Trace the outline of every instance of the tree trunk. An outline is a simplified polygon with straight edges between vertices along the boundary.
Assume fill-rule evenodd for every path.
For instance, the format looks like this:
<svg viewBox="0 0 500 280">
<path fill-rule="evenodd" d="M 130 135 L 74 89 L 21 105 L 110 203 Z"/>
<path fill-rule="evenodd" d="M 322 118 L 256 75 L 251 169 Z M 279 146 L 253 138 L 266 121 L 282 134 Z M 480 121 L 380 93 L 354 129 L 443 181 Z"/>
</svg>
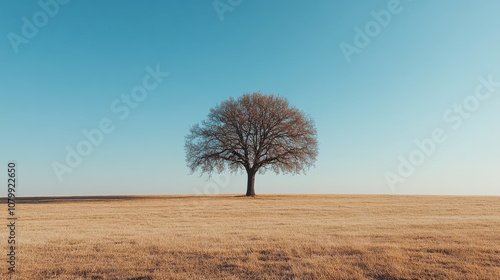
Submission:
<svg viewBox="0 0 500 280">
<path fill-rule="evenodd" d="M 252 169 L 248 169 L 247 172 L 248 178 L 247 185 L 247 189 L 246 196 L 255 196 L 254 186 L 255 176 L 255 171 Z"/>
</svg>

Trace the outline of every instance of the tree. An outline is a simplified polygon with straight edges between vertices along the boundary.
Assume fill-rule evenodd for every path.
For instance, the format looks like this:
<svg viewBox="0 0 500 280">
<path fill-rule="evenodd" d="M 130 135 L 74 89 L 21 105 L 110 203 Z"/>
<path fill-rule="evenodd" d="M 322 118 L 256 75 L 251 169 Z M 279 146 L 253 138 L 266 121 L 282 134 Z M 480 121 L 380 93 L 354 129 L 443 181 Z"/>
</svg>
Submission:
<svg viewBox="0 0 500 280">
<path fill-rule="evenodd" d="M 186 161 L 192 173 L 200 169 L 201 173 L 223 172 L 226 168 L 233 173 L 242 169 L 246 170 L 248 176 L 246 196 L 255 196 L 254 186 L 255 176 L 257 172 L 264 174 L 268 169 L 278 173 L 285 173 L 300 174 L 314 165 L 318 152 L 317 132 L 312 117 L 290 105 L 287 99 L 279 96 L 258 93 L 246 94 L 236 99 L 231 97 L 212 108 L 204 121 L 191 127 L 190 132 L 185 139 Z"/>
</svg>

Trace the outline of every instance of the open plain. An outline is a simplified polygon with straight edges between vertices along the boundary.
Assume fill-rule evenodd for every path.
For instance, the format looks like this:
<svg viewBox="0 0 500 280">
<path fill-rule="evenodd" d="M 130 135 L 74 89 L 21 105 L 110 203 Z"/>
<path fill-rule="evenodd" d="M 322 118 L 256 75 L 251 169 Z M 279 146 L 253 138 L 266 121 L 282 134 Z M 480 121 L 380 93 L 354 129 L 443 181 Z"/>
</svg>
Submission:
<svg viewBox="0 0 500 280">
<path fill-rule="evenodd" d="M 234 195 L 200 196 L 170 196 L 58 197 L 20 199 L 17 211 L 17 273 L 7 274 L 7 265 L 4 260 L 0 277 L 4 279 L 500 279 L 500 197 L 462 196 L 332 195 L 261 195 L 251 198 Z M 7 253 L 7 239 L 2 249 Z"/>
</svg>

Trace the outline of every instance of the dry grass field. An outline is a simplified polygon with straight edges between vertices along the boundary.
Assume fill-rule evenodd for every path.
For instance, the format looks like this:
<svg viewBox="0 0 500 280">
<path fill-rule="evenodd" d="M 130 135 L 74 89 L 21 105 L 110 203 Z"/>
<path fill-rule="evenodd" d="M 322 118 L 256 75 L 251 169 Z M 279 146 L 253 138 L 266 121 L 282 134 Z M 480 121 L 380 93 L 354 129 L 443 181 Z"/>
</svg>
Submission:
<svg viewBox="0 0 500 280">
<path fill-rule="evenodd" d="M 0 277 L 4 279 L 500 279 L 500 197 L 337 195 L 263 195 L 252 198 L 230 195 L 198 197 L 194 196 L 98 197 L 83 199 L 45 199 L 27 200 L 18 204 L 18 271 L 13 277 L 7 273 L 7 265 L 4 260 Z M 7 251 L 5 239 L 3 250 Z"/>
</svg>

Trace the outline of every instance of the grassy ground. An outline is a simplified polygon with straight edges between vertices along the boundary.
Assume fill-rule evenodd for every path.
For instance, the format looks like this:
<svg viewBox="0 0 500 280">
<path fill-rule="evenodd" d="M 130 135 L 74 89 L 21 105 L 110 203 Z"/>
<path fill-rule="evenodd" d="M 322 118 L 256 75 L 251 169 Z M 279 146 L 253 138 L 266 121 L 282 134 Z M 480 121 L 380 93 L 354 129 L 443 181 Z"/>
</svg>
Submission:
<svg viewBox="0 0 500 280">
<path fill-rule="evenodd" d="M 500 279 L 500 197 L 391 196 L 355 195 L 263 195 L 253 198 L 225 195 L 203 197 L 181 196 L 119 197 L 84 199 L 51 199 L 26 201 L 18 205 L 18 271 L 12 279 Z M 2 261 L 1 279 L 9 279 L 6 262 Z M 6 240 L 3 248 L 6 253 Z"/>
</svg>

